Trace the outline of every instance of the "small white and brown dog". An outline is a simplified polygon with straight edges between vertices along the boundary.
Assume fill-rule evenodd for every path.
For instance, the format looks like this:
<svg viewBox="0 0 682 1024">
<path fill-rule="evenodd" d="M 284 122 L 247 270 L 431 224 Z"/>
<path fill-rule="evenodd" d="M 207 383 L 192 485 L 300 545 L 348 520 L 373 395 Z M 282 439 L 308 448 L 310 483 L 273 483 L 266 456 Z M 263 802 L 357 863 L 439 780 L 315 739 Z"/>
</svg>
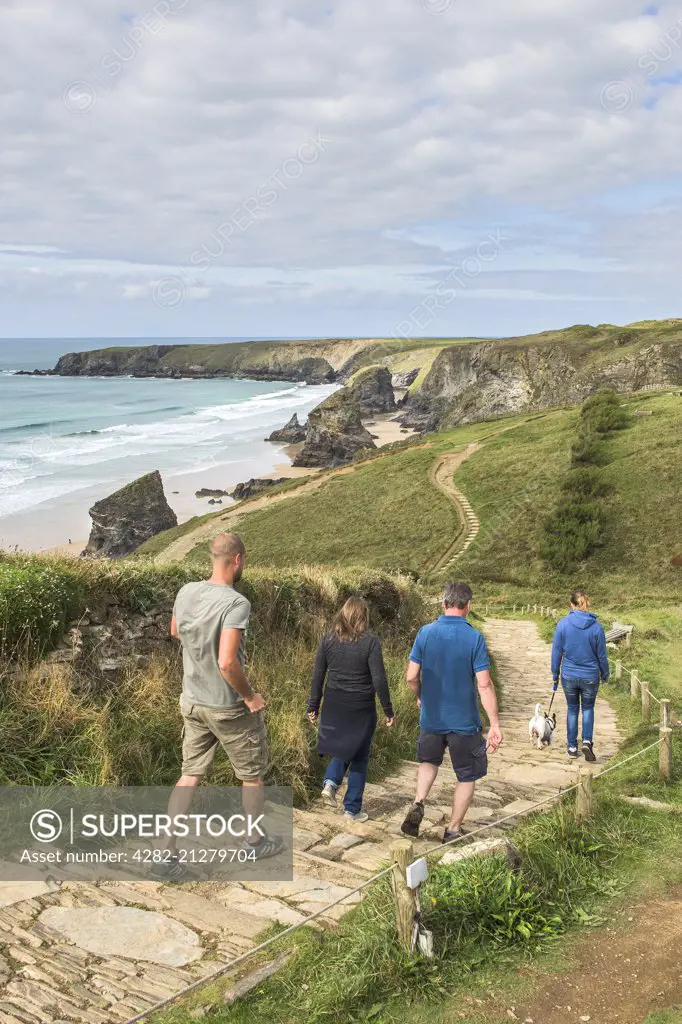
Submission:
<svg viewBox="0 0 682 1024">
<path fill-rule="evenodd" d="M 549 715 L 542 712 L 540 703 L 536 704 L 534 716 L 529 720 L 529 734 L 531 743 L 537 742 L 538 749 L 551 745 L 552 735 L 556 727 L 556 714 Z"/>
</svg>

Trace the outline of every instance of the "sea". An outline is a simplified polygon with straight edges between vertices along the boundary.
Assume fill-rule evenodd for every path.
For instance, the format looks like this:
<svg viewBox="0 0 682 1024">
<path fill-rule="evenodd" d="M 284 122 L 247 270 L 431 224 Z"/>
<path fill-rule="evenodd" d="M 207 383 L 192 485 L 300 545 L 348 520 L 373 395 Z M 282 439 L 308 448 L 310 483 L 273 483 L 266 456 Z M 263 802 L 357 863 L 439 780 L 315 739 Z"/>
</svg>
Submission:
<svg viewBox="0 0 682 1024">
<path fill-rule="evenodd" d="M 196 339 L 78 339 L 0 340 L 0 549 L 43 550 L 86 541 L 90 527 L 88 509 L 96 501 L 143 474 L 158 469 L 162 476 L 167 499 L 181 521 L 210 510 L 206 499 L 197 499 L 194 492 L 201 487 L 226 489 L 245 479 L 271 474 L 291 465 L 284 446 L 265 442 L 265 438 L 296 412 L 301 420 L 336 386 L 242 380 L 168 380 L 117 378 L 15 376 L 16 370 L 52 368 L 61 354 L 115 345 L 129 346 L 156 343 L 187 344 Z"/>
</svg>

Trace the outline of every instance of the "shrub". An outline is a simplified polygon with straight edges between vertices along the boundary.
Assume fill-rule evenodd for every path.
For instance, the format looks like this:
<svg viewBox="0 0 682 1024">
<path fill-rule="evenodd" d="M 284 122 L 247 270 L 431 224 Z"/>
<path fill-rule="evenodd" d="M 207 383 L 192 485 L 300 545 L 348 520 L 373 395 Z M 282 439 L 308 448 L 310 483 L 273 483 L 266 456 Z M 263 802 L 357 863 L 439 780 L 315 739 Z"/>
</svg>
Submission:
<svg viewBox="0 0 682 1024">
<path fill-rule="evenodd" d="M 587 429 L 603 434 L 615 430 L 623 429 L 630 425 L 631 419 L 627 410 L 622 404 L 619 396 L 615 391 L 608 389 L 602 389 L 583 403 L 581 414 L 581 421 Z"/>
<path fill-rule="evenodd" d="M 597 499 L 605 496 L 612 491 L 612 485 L 605 481 L 600 471 L 593 467 L 579 467 L 569 471 L 561 486 L 561 490 L 570 497 L 566 500 L 572 500 L 570 496 L 576 496 L 589 499 Z"/>
<path fill-rule="evenodd" d="M 604 459 L 603 445 L 598 437 L 589 433 L 582 433 L 574 443 L 571 448 L 571 458 L 573 466 L 588 465 L 597 466 L 603 463 Z"/>
<path fill-rule="evenodd" d="M 544 524 L 541 551 L 542 556 L 552 567 L 561 572 L 570 572 L 600 544 L 603 530 L 603 511 L 599 503 L 576 498 L 559 507 L 555 512 Z"/>
</svg>

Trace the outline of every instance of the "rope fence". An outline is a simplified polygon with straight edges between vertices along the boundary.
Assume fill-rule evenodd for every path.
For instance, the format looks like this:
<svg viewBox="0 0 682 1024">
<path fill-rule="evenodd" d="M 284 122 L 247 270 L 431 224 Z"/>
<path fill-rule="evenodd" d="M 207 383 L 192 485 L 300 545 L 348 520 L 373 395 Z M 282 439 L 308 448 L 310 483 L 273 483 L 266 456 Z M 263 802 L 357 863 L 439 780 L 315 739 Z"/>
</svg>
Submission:
<svg viewBox="0 0 682 1024">
<path fill-rule="evenodd" d="M 392 874 L 398 933 L 401 944 L 410 952 L 414 952 L 416 925 L 419 919 L 418 889 L 409 889 L 405 875 L 406 868 L 413 860 L 414 843 L 408 839 L 398 839 L 390 846 L 393 863 L 377 872 L 361 884 L 311 914 L 303 921 L 293 924 L 222 966 L 217 970 L 127 1020 L 124 1024 L 137 1024 L 200 989 L 212 984 L 254 956 L 323 916 L 330 910 L 365 890 L 386 875 Z M 488 823 L 472 831 L 427 849 L 422 855 L 424 859 L 429 859 L 453 846 L 523 817 L 563 798 L 575 791 L 577 795 L 575 813 L 577 821 L 587 818 L 592 814 L 592 782 L 619 769 L 657 747 L 663 749 L 664 739 L 663 736 L 635 753 L 595 774 L 581 766 L 578 770 L 578 782 L 536 802 L 523 810 Z"/>
</svg>

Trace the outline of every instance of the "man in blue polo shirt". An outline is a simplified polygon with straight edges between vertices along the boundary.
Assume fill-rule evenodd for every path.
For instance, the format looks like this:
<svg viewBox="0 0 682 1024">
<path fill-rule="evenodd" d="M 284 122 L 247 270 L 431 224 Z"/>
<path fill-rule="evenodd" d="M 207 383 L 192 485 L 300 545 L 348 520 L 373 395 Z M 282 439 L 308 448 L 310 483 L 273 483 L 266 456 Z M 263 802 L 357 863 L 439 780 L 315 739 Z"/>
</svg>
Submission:
<svg viewBox="0 0 682 1024">
<path fill-rule="evenodd" d="M 417 837 L 424 814 L 424 803 L 435 781 L 445 753 L 448 748 L 457 780 L 450 823 L 444 834 L 443 843 L 462 836 L 461 825 L 473 799 L 476 781 L 487 774 L 487 751 L 495 752 L 502 742 L 496 694 L 490 673 L 490 662 L 484 638 L 467 620 L 473 593 L 467 584 L 455 582 L 446 586 L 443 602 L 443 614 L 434 622 L 422 627 L 416 637 L 409 661 L 407 680 L 420 705 L 420 735 L 417 747 L 418 773 L 416 798 L 401 827 L 403 834 Z M 483 738 L 478 696 L 488 716 L 490 726 L 487 741 Z"/>
</svg>

